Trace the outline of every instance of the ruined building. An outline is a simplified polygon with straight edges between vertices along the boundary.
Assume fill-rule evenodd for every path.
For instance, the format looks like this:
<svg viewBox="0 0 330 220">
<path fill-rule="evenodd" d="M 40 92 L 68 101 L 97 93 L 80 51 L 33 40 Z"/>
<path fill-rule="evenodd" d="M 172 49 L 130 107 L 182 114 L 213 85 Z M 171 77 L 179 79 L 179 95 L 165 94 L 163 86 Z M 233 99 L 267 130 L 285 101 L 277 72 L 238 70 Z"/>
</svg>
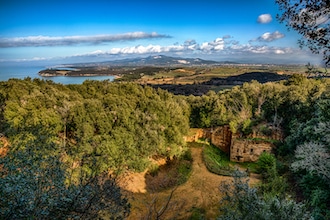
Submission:
<svg viewBox="0 0 330 220">
<path fill-rule="evenodd" d="M 257 161 L 260 155 L 264 152 L 271 153 L 275 146 L 265 139 L 272 139 L 279 140 L 283 137 L 277 133 L 279 132 L 273 132 L 268 136 L 263 135 L 257 132 L 253 132 L 248 138 L 242 138 L 237 135 L 232 133 L 228 125 L 213 128 L 199 129 L 191 129 L 190 135 L 186 137 L 186 142 L 194 142 L 201 138 L 208 139 L 212 144 L 228 154 L 231 161 L 240 162 L 253 162 Z"/>
</svg>

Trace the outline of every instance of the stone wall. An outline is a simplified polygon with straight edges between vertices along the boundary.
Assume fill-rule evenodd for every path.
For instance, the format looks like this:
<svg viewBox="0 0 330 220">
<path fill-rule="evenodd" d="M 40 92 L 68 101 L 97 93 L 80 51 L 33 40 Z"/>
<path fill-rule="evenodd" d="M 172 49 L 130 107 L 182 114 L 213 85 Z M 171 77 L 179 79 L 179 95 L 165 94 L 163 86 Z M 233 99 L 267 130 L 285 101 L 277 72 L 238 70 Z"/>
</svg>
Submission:
<svg viewBox="0 0 330 220">
<path fill-rule="evenodd" d="M 273 138 L 278 140 L 284 138 L 280 132 L 273 132 L 268 136 L 262 135 L 259 133 L 254 132 L 247 138 L 251 139 L 244 139 L 232 133 L 229 126 L 225 125 L 226 126 L 218 126 L 220 127 L 202 129 L 196 128 L 190 129 L 189 135 L 185 137 L 185 141 L 190 142 L 195 142 L 202 138 L 207 139 L 215 146 L 219 148 L 223 151 L 230 155 L 230 160 L 236 162 L 253 162 L 257 161 L 259 157 L 263 152 L 267 152 L 271 153 L 273 148 L 276 147 L 271 143 L 266 141 L 260 140 L 251 140 L 252 138 L 256 138 L 269 139 Z"/>
<path fill-rule="evenodd" d="M 231 152 L 230 151 L 231 142 L 232 138 L 232 133 L 230 130 L 229 126 L 225 125 L 227 126 L 221 126 L 214 128 L 194 128 L 190 129 L 189 134 L 189 135 L 185 137 L 185 141 L 188 142 L 195 142 L 202 138 L 207 139 L 214 145 L 219 148 L 223 151 L 227 153 Z"/>
<path fill-rule="evenodd" d="M 232 140 L 232 133 L 230 130 L 229 126 L 225 125 L 227 126 L 223 126 L 215 128 L 212 130 L 211 139 L 211 143 L 222 150 L 223 151 L 229 154 L 230 152 L 230 148 Z"/>
<path fill-rule="evenodd" d="M 263 141 L 258 141 L 245 139 L 239 140 L 241 139 L 233 139 L 232 144 L 230 150 L 230 160 L 236 162 L 253 162 L 257 161 L 260 155 L 264 152 L 266 152 L 271 153 L 274 146 L 272 143 L 267 142 Z"/>
</svg>

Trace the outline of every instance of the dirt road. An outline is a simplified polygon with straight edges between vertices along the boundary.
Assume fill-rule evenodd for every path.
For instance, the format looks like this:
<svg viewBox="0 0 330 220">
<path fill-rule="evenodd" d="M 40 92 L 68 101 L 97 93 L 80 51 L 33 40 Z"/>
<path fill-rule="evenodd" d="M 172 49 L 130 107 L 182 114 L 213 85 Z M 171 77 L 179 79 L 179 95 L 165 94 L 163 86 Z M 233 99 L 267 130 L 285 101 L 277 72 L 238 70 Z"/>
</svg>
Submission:
<svg viewBox="0 0 330 220">
<path fill-rule="evenodd" d="M 218 214 L 219 202 L 221 198 L 221 193 L 219 190 L 219 186 L 222 181 L 228 181 L 232 179 L 231 177 L 220 176 L 209 172 L 202 160 L 202 148 L 191 148 L 191 151 L 193 159 L 192 172 L 190 177 L 187 182 L 177 187 L 174 192 L 167 209 L 160 219 L 188 219 L 194 211 L 195 212 L 204 213 L 206 219 L 214 219 Z M 166 190 L 166 191 L 154 193 L 150 192 L 146 193 L 132 193 L 130 196 L 130 201 L 132 205 L 131 216 L 130 214 L 129 219 L 147 219 L 148 216 L 154 216 L 150 219 L 155 219 L 155 213 L 163 208 L 166 204 L 170 195 L 173 190 Z M 131 182 L 135 187 L 135 192 L 146 192 L 145 188 L 136 189 L 137 187 L 146 186 L 140 181 L 146 181 L 142 178 L 138 181 L 135 177 L 135 183 Z"/>
</svg>

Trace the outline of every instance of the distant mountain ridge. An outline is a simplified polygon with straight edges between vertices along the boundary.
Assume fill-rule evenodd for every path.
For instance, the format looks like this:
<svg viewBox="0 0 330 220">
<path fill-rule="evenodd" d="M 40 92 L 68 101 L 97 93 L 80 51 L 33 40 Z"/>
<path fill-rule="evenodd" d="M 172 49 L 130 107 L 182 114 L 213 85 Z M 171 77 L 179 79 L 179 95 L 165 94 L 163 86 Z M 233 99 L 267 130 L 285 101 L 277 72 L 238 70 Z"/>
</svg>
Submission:
<svg viewBox="0 0 330 220">
<path fill-rule="evenodd" d="M 198 66 L 203 65 L 205 66 L 210 65 L 233 64 L 238 64 L 238 63 L 226 61 L 222 62 L 201 59 L 199 58 L 191 58 L 173 57 L 162 55 L 156 55 L 154 56 L 150 56 L 143 58 L 135 58 L 118 60 L 101 62 L 89 63 L 85 63 L 66 65 L 67 66 L 84 67 L 101 66 L 107 66 L 111 65 L 116 66 Z"/>
</svg>

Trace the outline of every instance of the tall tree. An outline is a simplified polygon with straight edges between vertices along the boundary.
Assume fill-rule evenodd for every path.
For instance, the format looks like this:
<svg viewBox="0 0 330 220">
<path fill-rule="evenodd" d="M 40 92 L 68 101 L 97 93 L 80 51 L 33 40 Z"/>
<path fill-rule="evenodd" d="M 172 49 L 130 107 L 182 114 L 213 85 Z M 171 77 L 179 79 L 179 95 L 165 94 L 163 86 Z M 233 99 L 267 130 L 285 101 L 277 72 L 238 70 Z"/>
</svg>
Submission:
<svg viewBox="0 0 330 220">
<path fill-rule="evenodd" d="M 279 15 L 277 17 L 280 22 L 284 22 L 289 27 L 299 32 L 303 37 L 299 42 L 300 46 L 307 46 L 312 52 L 316 54 L 323 53 L 323 57 L 326 64 L 328 67 L 330 64 L 330 0 L 299 0 L 301 1 L 293 0 L 276 0 L 276 2 L 280 8 L 283 12 Z"/>
</svg>

